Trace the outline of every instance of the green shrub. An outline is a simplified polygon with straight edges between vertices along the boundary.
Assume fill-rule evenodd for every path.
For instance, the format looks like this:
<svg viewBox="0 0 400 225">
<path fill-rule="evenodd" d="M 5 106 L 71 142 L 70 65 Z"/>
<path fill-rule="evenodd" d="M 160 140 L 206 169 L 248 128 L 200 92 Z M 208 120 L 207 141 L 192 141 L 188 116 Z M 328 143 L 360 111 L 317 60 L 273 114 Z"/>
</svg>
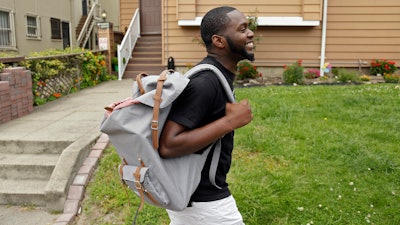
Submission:
<svg viewBox="0 0 400 225">
<path fill-rule="evenodd" d="M 394 61 L 389 61 L 385 59 L 373 59 L 371 63 L 370 72 L 372 75 L 376 75 L 379 74 L 383 75 L 387 73 L 387 74 L 391 74 L 395 72 L 397 69 L 397 68 Z"/>
<path fill-rule="evenodd" d="M 383 77 L 386 83 L 400 83 L 400 75 L 394 74 L 384 74 L 384 76 Z"/>
<path fill-rule="evenodd" d="M 116 79 L 116 77 L 108 74 L 105 60 L 105 56 L 100 53 L 92 53 L 91 51 L 78 48 L 74 49 L 57 50 L 51 49 L 40 52 L 36 52 L 30 53 L 27 57 L 27 59 L 19 63 L 20 65 L 25 67 L 32 72 L 32 90 L 35 97 L 34 102 L 35 105 L 39 105 L 59 98 L 67 94 L 83 88 L 93 86 L 103 81 L 112 80 Z M 49 81 L 58 76 L 65 76 L 70 78 L 73 80 L 73 84 L 68 84 L 66 88 L 64 84 L 60 84 L 60 87 L 49 87 Z M 43 89 L 47 89 L 46 94 L 43 94 Z"/>
<path fill-rule="evenodd" d="M 252 63 L 247 60 L 243 60 L 238 63 L 237 68 L 238 72 L 237 77 L 238 80 L 242 80 L 250 78 L 251 79 L 260 76 L 260 74 L 258 71 L 256 66 L 252 65 Z"/>
<path fill-rule="evenodd" d="M 302 65 L 302 60 L 297 60 L 297 62 L 293 64 L 288 66 L 284 66 L 283 77 L 283 79 L 285 83 L 294 84 L 302 84 L 303 82 L 303 76 L 304 68 Z"/>
<path fill-rule="evenodd" d="M 344 82 L 355 82 L 360 81 L 360 77 L 358 73 L 354 71 L 350 71 L 343 68 L 340 68 L 337 72 L 337 81 Z"/>
</svg>

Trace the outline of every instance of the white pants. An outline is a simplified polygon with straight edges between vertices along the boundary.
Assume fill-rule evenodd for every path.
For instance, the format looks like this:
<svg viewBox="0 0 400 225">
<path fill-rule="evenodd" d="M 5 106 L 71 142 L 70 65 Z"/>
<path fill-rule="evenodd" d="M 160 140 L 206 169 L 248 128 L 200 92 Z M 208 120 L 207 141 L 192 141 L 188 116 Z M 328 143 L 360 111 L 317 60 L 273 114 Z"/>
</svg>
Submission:
<svg viewBox="0 0 400 225">
<path fill-rule="evenodd" d="M 242 217 L 236 205 L 235 200 L 232 195 L 228 197 L 220 200 L 208 202 L 192 202 L 192 206 L 187 208 L 183 211 L 175 211 L 167 210 L 167 212 L 171 221 L 169 225 L 244 225 Z"/>
</svg>

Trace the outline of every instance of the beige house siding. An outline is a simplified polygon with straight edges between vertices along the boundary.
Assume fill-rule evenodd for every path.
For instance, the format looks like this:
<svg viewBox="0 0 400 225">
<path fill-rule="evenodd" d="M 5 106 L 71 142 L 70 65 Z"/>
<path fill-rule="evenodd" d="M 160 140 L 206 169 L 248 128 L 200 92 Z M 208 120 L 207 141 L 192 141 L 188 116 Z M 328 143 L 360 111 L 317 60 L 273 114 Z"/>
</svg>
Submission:
<svg viewBox="0 0 400 225">
<path fill-rule="evenodd" d="M 139 0 L 120 0 L 120 31 L 124 32 L 128 27 L 137 8 L 139 8 Z"/>
<path fill-rule="evenodd" d="M 280 66 L 296 60 L 300 57 L 304 59 L 311 59 L 315 58 L 314 63 L 318 64 L 321 31 L 319 27 L 267 27 L 259 26 L 256 36 L 261 40 L 257 44 L 255 65 L 264 66 Z M 178 66 L 193 65 L 206 55 L 204 47 L 193 42 L 193 38 L 199 34 L 199 26 L 178 26 L 178 19 L 195 19 L 195 17 L 201 17 L 209 10 L 220 5 L 211 0 L 203 1 L 197 1 L 197 5 L 193 5 L 194 0 L 178 0 L 176 1 L 168 1 L 168 8 L 163 29 L 164 47 L 163 58 L 165 63 L 169 56 L 175 57 L 175 62 Z M 278 17 L 301 17 L 311 20 L 320 20 L 322 16 L 322 0 L 288 0 L 283 2 L 279 0 L 271 0 L 266 2 L 265 0 L 250 0 L 242 3 L 230 4 L 248 15 L 256 14 L 257 16 Z"/>
<path fill-rule="evenodd" d="M 357 67 L 359 60 L 367 62 L 369 67 L 370 61 L 375 58 L 384 58 L 396 61 L 400 65 L 400 0 L 383 0 L 379 1 L 371 0 L 331 0 L 328 5 L 326 49 L 326 61 L 336 66 Z M 322 0 L 290 0 L 284 1 L 276 0 L 249 0 L 242 3 L 229 4 L 237 8 L 248 15 L 257 11 L 257 17 L 288 17 L 299 16 L 306 20 L 316 20 L 321 21 L 320 26 L 259 26 L 255 36 L 261 40 L 257 43 L 255 64 L 259 66 L 282 66 L 286 64 L 294 63 L 297 59 L 302 59 L 306 67 L 319 67 L 321 51 L 322 21 Z M 163 31 L 163 58 L 165 63 L 170 55 L 174 57 L 176 65 L 181 66 L 198 62 L 205 54 L 205 48 L 192 42 L 194 36 L 199 35 L 199 26 L 178 26 L 178 20 L 191 19 L 202 16 L 210 9 L 221 5 L 211 0 L 202 1 L 186 0 L 163 1 L 164 6 L 168 4 L 164 14 Z"/>
<path fill-rule="evenodd" d="M 400 1 L 396 0 L 383 0 L 379 1 L 369 0 L 359 0 L 355 1 L 341 0 L 329 1 L 328 13 L 327 38 L 326 53 L 327 61 L 331 61 L 336 65 L 344 66 L 349 63 L 359 60 L 366 61 L 370 64 L 371 59 L 378 58 L 384 58 L 396 61 L 398 66 L 400 63 Z"/>
<path fill-rule="evenodd" d="M 326 56 L 326 62 L 331 62 L 333 66 L 358 67 L 359 61 L 368 63 L 362 66 L 368 67 L 373 58 L 382 58 L 393 60 L 399 65 L 400 61 L 400 0 L 330 0 L 327 9 Z M 256 59 L 254 63 L 259 66 L 278 67 L 293 63 L 298 59 L 302 59 L 305 66 L 319 68 L 321 52 L 323 7 L 323 0 L 248 0 L 246 1 L 225 1 L 224 4 L 234 6 L 247 15 L 255 14 L 265 19 L 276 18 L 301 18 L 308 21 L 318 21 L 317 25 L 302 25 L 289 23 L 282 25 L 260 25 L 255 34 L 257 40 L 256 47 Z M 222 4 L 213 0 L 160 0 L 162 4 L 162 29 L 163 51 L 163 61 L 166 65 L 168 57 L 173 56 L 177 66 L 193 65 L 206 55 L 205 48 L 192 41 L 199 34 L 199 25 L 183 26 L 177 25 L 181 21 L 189 20 L 194 21 L 197 17 L 201 17 L 210 9 Z M 140 6 L 140 0 L 120 0 L 120 7 L 121 11 L 120 16 L 121 31 L 128 26 L 135 10 Z"/>
</svg>

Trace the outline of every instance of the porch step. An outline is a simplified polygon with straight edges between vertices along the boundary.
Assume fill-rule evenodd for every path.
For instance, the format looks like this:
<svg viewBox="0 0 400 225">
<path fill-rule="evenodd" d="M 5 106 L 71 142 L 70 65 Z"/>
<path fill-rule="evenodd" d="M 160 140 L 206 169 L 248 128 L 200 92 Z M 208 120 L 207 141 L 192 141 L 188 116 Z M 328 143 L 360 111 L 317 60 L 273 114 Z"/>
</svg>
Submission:
<svg viewBox="0 0 400 225">
<path fill-rule="evenodd" d="M 162 58 L 162 46 L 161 35 L 142 35 L 138 40 L 132 53 L 132 57 L 129 61 L 123 76 L 124 79 L 130 78 L 131 79 L 136 77 L 136 75 L 142 72 L 145 72 L 152 75 L 160 74 L 167 67 L 163 65 Z"/>
</svg>

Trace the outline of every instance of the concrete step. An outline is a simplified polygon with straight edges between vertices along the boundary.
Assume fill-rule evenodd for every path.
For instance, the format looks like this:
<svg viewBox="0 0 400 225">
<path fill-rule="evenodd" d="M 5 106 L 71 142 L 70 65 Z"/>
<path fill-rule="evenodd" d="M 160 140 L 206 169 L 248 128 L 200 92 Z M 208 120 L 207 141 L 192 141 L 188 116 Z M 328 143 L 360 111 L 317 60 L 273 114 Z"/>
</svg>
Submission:
<svg viewBox="0 0 400 225">
<path fill-rule="evenodd" d="M 48 182 L 49 181 L 37 180 L 20 180 L 0 179 L 0 205 L 17 205 L 42 206 L 46 206 L 45 188 Z"/>
<path fill-rule="evenodd" d="M 63 141 L 28 141 L 4 140 L 0 140 L 0 153 L 8 153 L 19 154 L 23 153 L 32 154 L 60 154 L 67 146 L 71 144 L 71 142 Z"/>
<path fill-rule="evenodd" d="M 0 153 L 0 178 L 5 179 L 31 179 L 48 180 L 50 177 L 59 158 L 59 154 L 20 154 Z"/>
</svg>

